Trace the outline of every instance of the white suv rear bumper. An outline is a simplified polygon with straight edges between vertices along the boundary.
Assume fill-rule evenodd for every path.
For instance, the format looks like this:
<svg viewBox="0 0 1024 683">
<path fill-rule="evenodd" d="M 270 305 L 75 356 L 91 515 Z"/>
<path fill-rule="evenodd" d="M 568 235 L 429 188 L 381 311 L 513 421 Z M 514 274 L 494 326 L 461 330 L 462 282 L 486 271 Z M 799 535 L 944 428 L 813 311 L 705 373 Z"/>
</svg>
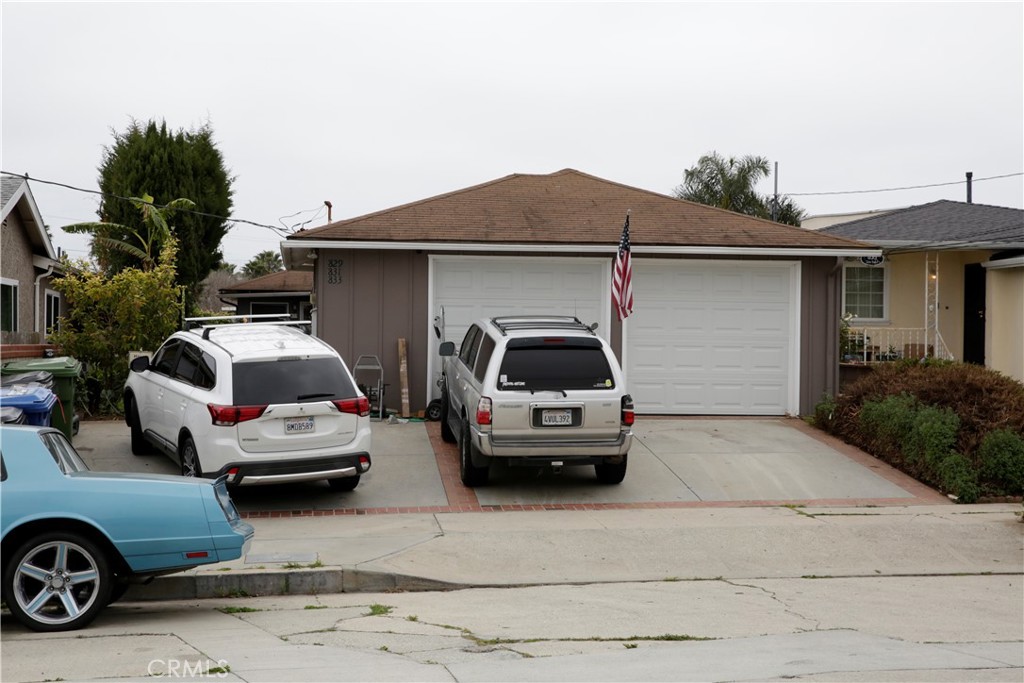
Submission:
<svg viewBox="0 0 1024 683">
<path fill-rule="evenodd" d="M 528 458 L 545 458 L 553 461 L 592 457 L 601 458 L 627 455 L 633 439 L 632 431 L 621 431 L 615 440 L 574 440 L 564 439 L 539 441 L 535 440 L 493 440 L 491 432 L 484 432 L 473 426 L 471 430 L 472 441 L 480 453 L 489 457 Z"/>
</svg>

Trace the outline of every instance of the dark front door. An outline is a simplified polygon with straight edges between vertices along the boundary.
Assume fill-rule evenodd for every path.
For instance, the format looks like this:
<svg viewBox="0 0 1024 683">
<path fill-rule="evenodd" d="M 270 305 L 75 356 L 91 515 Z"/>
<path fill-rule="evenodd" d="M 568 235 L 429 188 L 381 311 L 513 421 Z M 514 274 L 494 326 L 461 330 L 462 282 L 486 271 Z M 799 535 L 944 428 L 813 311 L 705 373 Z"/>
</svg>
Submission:
<svg viewBox="0 0 1024 683">
<path fill-rule="evenodd" d="M 964 270 L 964 310 L 963 361 L 983 365 L 985 361 L 985 326 L 986 304 L 986 276 L 985 269 L 979 264 L 967 264 Z"/>
</svg>

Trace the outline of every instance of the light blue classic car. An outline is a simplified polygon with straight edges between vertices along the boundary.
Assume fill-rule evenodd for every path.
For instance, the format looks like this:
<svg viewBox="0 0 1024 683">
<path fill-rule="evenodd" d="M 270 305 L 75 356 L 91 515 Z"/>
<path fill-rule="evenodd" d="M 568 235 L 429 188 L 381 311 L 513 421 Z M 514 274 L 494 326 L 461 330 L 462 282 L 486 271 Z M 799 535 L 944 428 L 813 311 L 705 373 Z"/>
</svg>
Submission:
<svg viewBox="0 0 1024 683">
<path fill-rule="evenodd" d="M 222 478 L 217 481 L 176 476 L 91 472 L 62 432 L 44 427 L 3 425 L 0 429 L 0 525 L 2 529 L 2 597 L 14 617 L 35 631 L 71 630 L 87 625 L 106 605 L 122 596 L 130 583 L 211 563 L 236 559 L 248 551 L 254 534 L 253 526 L 241 521 Z"/>
</svg>

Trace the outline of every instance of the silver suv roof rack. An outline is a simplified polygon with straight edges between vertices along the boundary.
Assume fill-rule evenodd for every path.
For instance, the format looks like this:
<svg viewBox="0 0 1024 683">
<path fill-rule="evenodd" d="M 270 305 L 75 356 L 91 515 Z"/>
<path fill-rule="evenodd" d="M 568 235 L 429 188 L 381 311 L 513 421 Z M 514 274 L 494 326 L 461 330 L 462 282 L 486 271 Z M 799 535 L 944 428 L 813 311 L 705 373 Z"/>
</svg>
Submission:
<svg viewBox="0 0 1024 683">
<path fill-rule="evenodd" d="M 491 323 L 506 337 L 509 330 L 552 329 L 559 329 L 585 331 L 593 335 L 598 323 L 587 325 L 574 316 L 537 315 L 531 316 L 504 316 L 491 318 Z"/>
</svg>

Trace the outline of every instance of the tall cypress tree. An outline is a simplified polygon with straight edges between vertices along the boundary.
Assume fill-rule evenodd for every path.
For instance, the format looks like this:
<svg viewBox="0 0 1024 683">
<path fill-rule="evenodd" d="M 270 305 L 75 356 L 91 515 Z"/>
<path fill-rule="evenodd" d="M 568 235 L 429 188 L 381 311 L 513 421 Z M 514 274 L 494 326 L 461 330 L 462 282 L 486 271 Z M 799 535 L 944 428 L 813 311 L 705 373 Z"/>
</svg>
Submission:
<svg viewBox="0 0 1024 683">
<path fill-rule="evenodd" d="M 99 187 L 104 194 L 98 213 L 101 221 L 142 228 L 140 213 L 132 203 L 115 197 L 141 197 L 148 193 L 159 206 L 178 198 L 191 199 L 195 204 L 194 211 L 177 212 L 170 227 L 179 244 L 176 266 L 177 284 L 185 286 L 187 310 L 193 310 L 203 279 L 222 262 L 221 241 L 229 229 L 225 218 L 232 210 L 232 178 L 225 167 L 223 157 L 214 142 L 212 128 L 208 123 L 196 130 L 170 132 L 165 121 L 142 124 L 134 120 L 124 132 L 114 131 L 114 144 L 104 148 L 103 159 L 99 169 Z M 104 269 L 111 274 L 136 264 L 128 256 L 93 243 L 92 253 Z M 154 245 L 158 254 L 160 245 Z"/>
</svg>

